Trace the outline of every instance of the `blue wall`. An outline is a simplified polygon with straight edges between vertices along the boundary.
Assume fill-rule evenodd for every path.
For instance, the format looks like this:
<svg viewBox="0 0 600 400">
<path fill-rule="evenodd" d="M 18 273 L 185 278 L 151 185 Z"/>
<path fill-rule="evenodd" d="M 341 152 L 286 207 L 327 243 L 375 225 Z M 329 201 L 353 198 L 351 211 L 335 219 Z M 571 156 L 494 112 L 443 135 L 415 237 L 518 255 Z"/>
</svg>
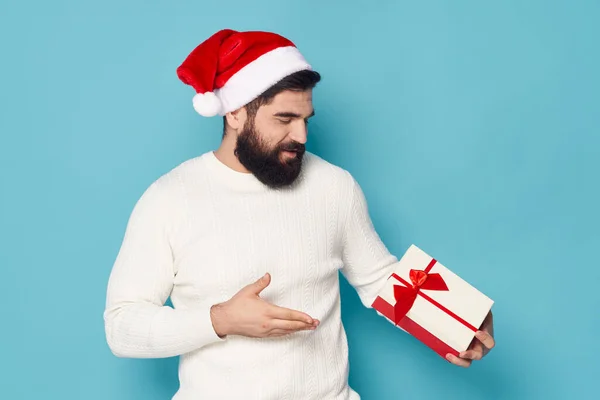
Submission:
<svg viewBox="0 0 600 400">
<path fill-rule="evenodd" d="M 317 116 L 310 124 L 310 150 L 350 170 L 363 186 L 376 227 L 391 250 L 400 255 L 411 242 L 428 251 L 495 300 L 497 348 L 486 359 L 467 370 L 454 367 L 360 304 L 354 291 L 343 282 L 344 317 L 351 346 L 351 384 L 367 399 L 592 399 L 599 370 L 599 236 L 600 56 L 600 4 L 596 1 L 347 1 L 228 1 L 227 9 L 216 2 L 113 0 L 90 2 L 58 0 L 13 2 L 0 10 L 1 63 L 0 84 L 0 286 L 4 303 L 0 333 L 2 367 L 0 391 L 1 399 L 168 399 L 177 388 L 176 360 L 126 360 L 114 358 L 105 343 L 102 317 L 107 279 L 132 206 L 148 183 L 178 163 L 219 145 L 221 120 L 197 117 L 191 106 L 192 91 L 177 80 L 174 69 L 197 43 L 220 28 L 274 30 L 292 38 L 325 78 L 315 93 Z"/>
</svg>

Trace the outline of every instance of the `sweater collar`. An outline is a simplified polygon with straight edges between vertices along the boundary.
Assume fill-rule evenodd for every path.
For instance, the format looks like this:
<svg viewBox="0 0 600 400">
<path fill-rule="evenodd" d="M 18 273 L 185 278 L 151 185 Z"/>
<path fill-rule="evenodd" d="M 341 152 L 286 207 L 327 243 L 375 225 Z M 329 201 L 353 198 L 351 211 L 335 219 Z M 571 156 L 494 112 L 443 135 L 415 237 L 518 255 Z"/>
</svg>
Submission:
<svg viewBox="0 0 600 400">
<path fill-rule="evenodd" d="M 208 151 L 203 157 L 209 168 L 210 168 L 219 184 L 225 185 L 235 190 L 254 191 L 268 190 L 268 187 L 261 182 L 251 173 L 237 171 L 226 165 L 218 159 L 213 151 Z"/>
</svg>

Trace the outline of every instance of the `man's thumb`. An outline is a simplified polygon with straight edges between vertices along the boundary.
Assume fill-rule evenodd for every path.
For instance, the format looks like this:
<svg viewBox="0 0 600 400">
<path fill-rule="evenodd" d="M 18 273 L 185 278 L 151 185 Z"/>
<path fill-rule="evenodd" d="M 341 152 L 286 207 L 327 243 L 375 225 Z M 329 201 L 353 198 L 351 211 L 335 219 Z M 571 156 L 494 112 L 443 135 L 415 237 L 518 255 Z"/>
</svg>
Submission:
<svg viewBox="0 0 600 400">
<path fill-rule="evenodd" d="M 257 295 L 261 293 L 270 283 L 271 277 L 269 273 L 266 273 L 266 274 L 256 281 L 252 286 L 252 292 Z"/>
</svg>

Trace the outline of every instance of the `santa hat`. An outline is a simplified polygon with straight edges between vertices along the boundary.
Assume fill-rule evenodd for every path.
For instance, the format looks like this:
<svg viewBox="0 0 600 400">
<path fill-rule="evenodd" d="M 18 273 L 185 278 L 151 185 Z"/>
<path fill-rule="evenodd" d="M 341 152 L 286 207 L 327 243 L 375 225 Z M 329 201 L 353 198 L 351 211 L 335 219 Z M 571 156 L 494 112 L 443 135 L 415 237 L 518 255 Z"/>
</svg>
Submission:
<svg viewBox="0 0 600 400">
<path fill-rule="evenodd" d="M 193 98 L 193 107 L 201 115 L 208 117 L 218 115 L 222 116 L 246 105 L 283 78 L 298 71 L 312 69 L 303 56 L 291 41 L 275 33 L 255 31 L 241 32 L 225 29 L 214 34 L 195 48 L 177 69 L 177 75 L 182 82 L 193 87 L 197 93 Z"/>
</svg>

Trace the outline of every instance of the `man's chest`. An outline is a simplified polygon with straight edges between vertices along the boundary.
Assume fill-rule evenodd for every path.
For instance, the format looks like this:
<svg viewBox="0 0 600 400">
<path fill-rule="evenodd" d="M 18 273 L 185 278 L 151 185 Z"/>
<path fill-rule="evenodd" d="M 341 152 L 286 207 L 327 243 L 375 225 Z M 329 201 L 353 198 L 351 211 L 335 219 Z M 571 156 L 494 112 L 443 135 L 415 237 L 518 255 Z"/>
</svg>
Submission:
<svg viewBox="0 0 600 400">
<path fill-rule="evenodd" d="M 196 293 L 209 294 L 227 298 L 268 271 L 272 276 L 272 290 L 277 297 L 294 296 L 295 292 L 305 290 L 306 286 L 333 277 L 341 267 L 342 223 L 337 203 L 324 196 L 300 194 L 270 196 L 258 194 L 240 197 L 227 197 L 217 200 L 213 198 L 198 198 L 188 206 L 187 226 L 181 230 L 180 245 L 173 248 L 177 285 L 190 286 Z"/>
</svg>

